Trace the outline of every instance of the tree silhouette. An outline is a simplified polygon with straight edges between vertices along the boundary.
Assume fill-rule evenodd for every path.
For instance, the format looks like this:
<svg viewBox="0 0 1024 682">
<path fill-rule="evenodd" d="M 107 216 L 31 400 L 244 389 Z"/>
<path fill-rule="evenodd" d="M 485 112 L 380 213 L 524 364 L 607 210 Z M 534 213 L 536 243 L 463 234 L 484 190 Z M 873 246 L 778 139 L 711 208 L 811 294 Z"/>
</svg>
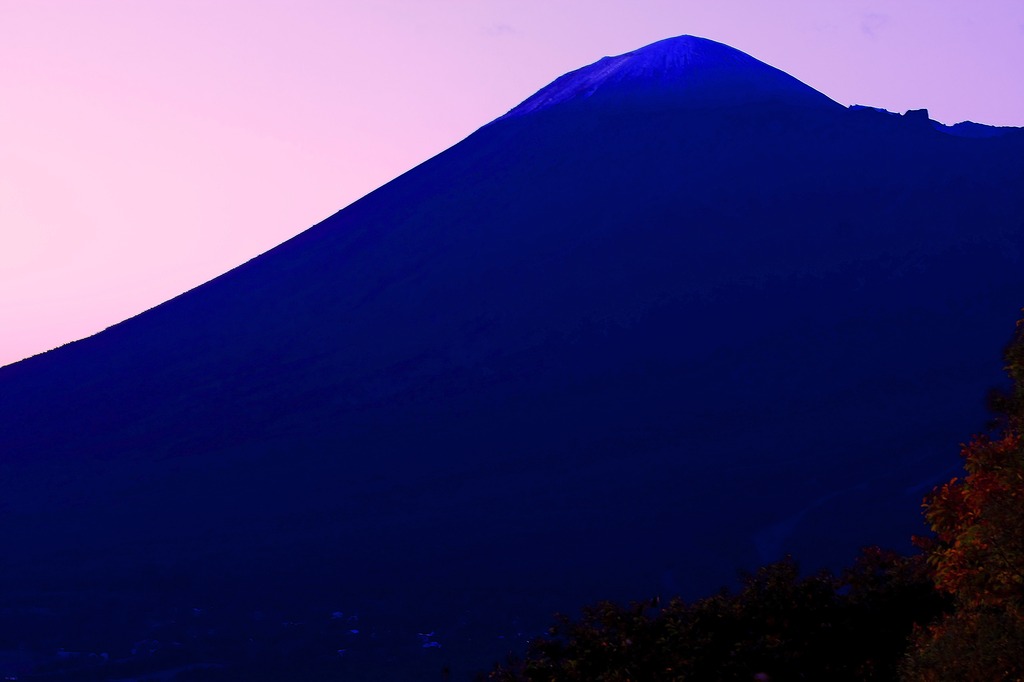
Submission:
<svg viewBox="0 0 1024 682">
<path fill-rule="evenodd" d="M 1024 680 L 1024 441 L 1024 319 L 1006 352 L 1006 370 L 1013 383 L 1011 391 L 996 396 L 993 403 L 1000 412 L 998 436 L 977 435 L 962 450 L 966 474 L 936 489 L 925 501 L 925 517 L 937 537 L 930 547 L 929 561 L 938 590 L 954 595 L 955 609 L 935 624 L 918 632 L 904 668 L 904 679 L 918 681 L 945 680 L 979 681 Z"/>
</svg>

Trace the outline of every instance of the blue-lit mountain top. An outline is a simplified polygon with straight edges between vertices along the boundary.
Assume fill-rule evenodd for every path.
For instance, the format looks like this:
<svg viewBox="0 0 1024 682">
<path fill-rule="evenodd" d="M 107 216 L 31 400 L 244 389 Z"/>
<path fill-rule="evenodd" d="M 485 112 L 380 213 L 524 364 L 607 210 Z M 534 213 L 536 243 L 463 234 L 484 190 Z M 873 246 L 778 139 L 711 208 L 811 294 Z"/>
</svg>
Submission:
<svg viewBox="0 0 1024 682">
<path fill-rule="evenodd" d="M 510 111 L 504 118 L 525 115 L 579 99 L 617 94 L 632 97 L 655 95 L 660 98 L 671 98 L 690 107 L 711 107 L 744 104 L 783 103 L 800 106 L 839 107 L 837 103 L 789 75 L 729 46 L 707 39 L 685 35 L 663 40 L 622 55 L 604 58 L 592 64 L 562 76 Z"/>
</svg>

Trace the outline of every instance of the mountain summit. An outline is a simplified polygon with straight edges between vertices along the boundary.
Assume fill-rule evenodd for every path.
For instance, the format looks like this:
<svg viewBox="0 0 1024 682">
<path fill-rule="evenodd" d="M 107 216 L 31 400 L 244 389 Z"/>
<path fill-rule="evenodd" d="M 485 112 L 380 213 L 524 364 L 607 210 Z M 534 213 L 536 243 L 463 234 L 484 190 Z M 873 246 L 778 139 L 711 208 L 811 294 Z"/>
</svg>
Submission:
<svg viewBox="0 0 1024 682">
<path fill-rule="evenodd" d="M 715 107 L 751 104 L 780 103 L 803 106 L 840 107 L 837 103 L 789 75 L 725 44 L 689 35 L 662 40 L 618 56 L 608 57 L 562 76 L 510 111 L 504 118 L 520 116 L 581 99 L 615 96 L 634 102 L 653 96 L 663 105 L 667 99 L 687 107 Z"/>
</svg>

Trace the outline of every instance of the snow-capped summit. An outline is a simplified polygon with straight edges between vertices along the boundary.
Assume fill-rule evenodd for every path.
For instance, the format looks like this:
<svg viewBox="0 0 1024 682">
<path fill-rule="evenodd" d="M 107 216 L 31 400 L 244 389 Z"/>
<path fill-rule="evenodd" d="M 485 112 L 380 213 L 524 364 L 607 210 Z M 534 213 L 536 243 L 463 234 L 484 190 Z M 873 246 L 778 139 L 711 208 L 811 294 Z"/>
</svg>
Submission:
<svg viewBox="0 0 1024 682">
<path fill-rule="evenodd" d="M 832 100 L 789 75 L 725 44 L 694 36 L 684 35 L 662 40 L 618 56 L 608 57 L 562 76 L 513 109 L 502 118 L 516 117 L 577 100 L 600 96 L 628 94 L 634 97 L 656 96 L 687 107 L 714 107 L 769 102 L 782 102 L 803 106 L 840 106 Z"/>
</svg>

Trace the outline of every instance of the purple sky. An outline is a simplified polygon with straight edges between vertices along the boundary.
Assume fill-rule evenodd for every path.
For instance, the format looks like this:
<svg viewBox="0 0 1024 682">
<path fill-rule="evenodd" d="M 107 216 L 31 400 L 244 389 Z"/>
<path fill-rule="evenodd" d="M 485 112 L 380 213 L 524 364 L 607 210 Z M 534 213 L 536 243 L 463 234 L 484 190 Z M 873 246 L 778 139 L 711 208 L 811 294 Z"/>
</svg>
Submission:
<svg viewBox="0 0 1024 682">
<path fill-rule="evenodd" d="M 0 366 L 90 334 L 179 294 L 278 244 L 466 136 L 568 70 L 684 32 L 729 44 L 795 76 L 843 104 L 863 103 L 899 111 L 926 106 L 937 120 L 1024 126 L 1024 0 L 790 0 L 780 3 L 751 0 L 104 0 L 0 0 Z"/>
</svg>

